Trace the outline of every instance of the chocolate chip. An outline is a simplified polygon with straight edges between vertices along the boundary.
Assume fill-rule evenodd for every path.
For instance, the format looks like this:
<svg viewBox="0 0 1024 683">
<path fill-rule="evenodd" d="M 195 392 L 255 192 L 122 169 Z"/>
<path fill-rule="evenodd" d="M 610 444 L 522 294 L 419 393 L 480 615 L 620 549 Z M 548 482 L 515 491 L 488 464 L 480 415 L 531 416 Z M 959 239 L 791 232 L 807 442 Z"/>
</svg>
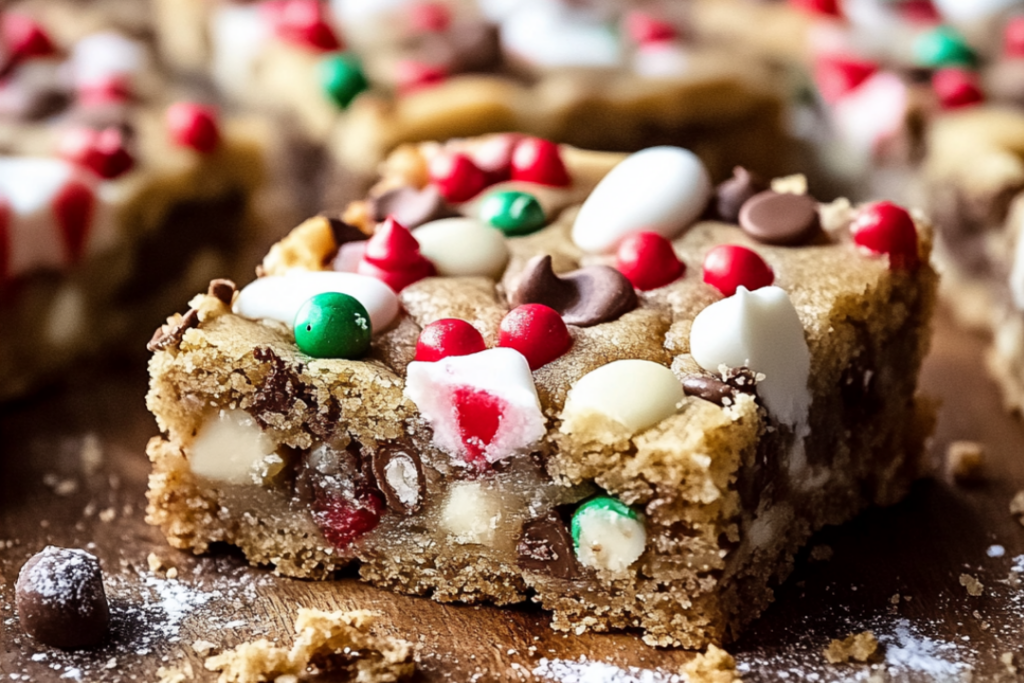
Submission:
<svg viewBox="0 0 1024 683">
<path fill-rule="evenodd" d="M 329 216 L 325 216 L 329 223 L 335 243 L 339 247 L 344 244 L 353 242 L 369 240 L 369 235 L 363 232 L 357 227 L 337 218 Z"/>
<path fill-rule="evenodd" d="M 413 448 L 394 445 L 382 445 L 372 456 L 372 470 L 379 489 L 384 495 L 388 507 L 401 514 L 409 515 L 417 511 L 422 505 L 425 493 L 425 479 L 420 457 Z"/>
<path fill-rule="evenodd" d="M 524 522 L 521 536 L 517 546 L 517 563 L 521 568 L 534 571 L 545 571 L 558 578 L 567 579 L 575 577 L 578 573 L 575 555 L 572 549 L 572 542 L 565 524 L 555 511 L 550 511 L 543 517 Z"/>
<path fill-rule="evenodd" d="M 801 194 L 779 193 L 769 190 L 758 194 L 746 201 L 740 211 L 739 220 L 740 227 L 750 236 L 763 243 L 775 245 L 794 245 L 808 242 L 820 233 L 821 229 L 817 202 L 811 197 Z"/>
<path fill-rule="evenodd" d="M 737 393 L 754 393 L 756 389 L 756 375 L 746 367 L 728 370 L 724 379 L 703 375 L 691 375 L 684 378 L 682 382 L 683 390 L 686 395 L 693 396 L 709 401 L 721 406 L 729 405 L 734 401 Z"/>
<path fill-rule="evenodd" d="M 207 294 L 216 298 L 226 305 L 230 306 L 232 302 L 233 296 L 236 290 L 236 286 L 233 281 L 226 279 L 213 279 L 209 284 Z"/>
<path fill-rule="evenodd" d="M 528 303 L 538 303 L 548 306 L 561 314 L 566 324 L 587 327 L 614 320 L 637 307 L 637 297 L 632 285 L 619 271 L 607 266 L 590 266 L 561 275 L 553 273 L 551 255 L 539 255 L 530 260 L 522 272 L 519 282 L 511 297 L 512 306 L 518 306 Z"/>
<path fill-rule="evenodd" d="M 22 629 L 37 640 L 48 645 L 65 649 L 85 647 L 97 644 L 105 638 L 109 626 L 110 616 L 99 563 L 96 557 L 82 550 L 49 546 L 28 560 L 21 569 L 16 585 L 16 604 Z"/>
<path fill-rule="evenodd" d="M 420 190 L 406 186 L 390 190 L 379 196 L 369 200 L 370 213 L 374 221 L 379 223 L 391 217 L 410 230 L 428 222 L 461 215 L 444 200 L 435 186 L 430 185 Z"/>
<path fill-rule="evenodd" d="M 766 184 L 743 167 L 738 166 L 733 169 L 733 177 L 719 184 L 716 189 L 714 202 L 717 216 L 720 220 L 731 223 L 738 223 L 741 207 L 750 198 L 767 188 Z"/>
<path fill-rule="evenodd" d="M 198 313 L 195 309 L 190 309 L 186 313 L 176 325 L 166 324 L 157 329 L 154 333 L 151 339 L 147 344 L 147 350 L 153 352 L 164 349 L 170 346 L 179 344 L 187 330 L 200 324 Z"/>
</svg>

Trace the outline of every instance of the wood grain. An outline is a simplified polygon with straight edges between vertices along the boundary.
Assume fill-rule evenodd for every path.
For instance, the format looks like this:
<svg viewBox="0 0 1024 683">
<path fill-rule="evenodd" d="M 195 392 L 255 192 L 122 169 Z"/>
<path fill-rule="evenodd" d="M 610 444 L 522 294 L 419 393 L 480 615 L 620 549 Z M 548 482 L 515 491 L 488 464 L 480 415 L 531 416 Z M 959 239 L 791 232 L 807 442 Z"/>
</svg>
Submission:
<svg viewBox="0 0 1024 683">
<path fill-rule="evenodd" d="M 247 566 L 227 549 L 199 559 L 167 548 L 158 533 L 143 523 L 145 481 L 149 468 L 142 449 L 156 427 L 142 404 L 146 376 L 140 360 L 86 369 L 63 388 L 4 409 L 0 419 L 0 671 L 11 680 L 153 681 L 158 668 L 190 662 L 202 679 L 210 679 L 191 643 L 208 640 L 220 649 L 260 634 L 286 641 L 297 606 L 371 609 L 381 613 L 381 629 L 417 643 L 421 681 L 579 680 L 608 682 L 667 681 L 692 654 L 648 648 L 632 633 L 568 635 L 550 632 L 545 613 L 529 605 L 514 609 L 449 605 L 382 592 L 350 578 L 324 583 L 287 580 Z M 1011 569 L 1013 557 L 1024 554 L 1024 530 L 1007 511 L 1010 498 L 1024 485 L 1024 427 L 1003 412 L 995 388 L 982 372 L 983 339 L 952 327 L 943 316 L 923 378 L 924 390 L 944 400 L 932 451 L 938 458 L 952 439 L 982 441 L 988 452 L 987 481 L 969 488 L 952 485 L 939 476 L 919 484 L 908 500 L 890 509 L 870 511 L 852 524 L 820 533 L 813 544 L 831 549 L 831 559 L 814 561 L 806 552 L 771 608 L 731 650 L 738 658 L 746 680 L 841 680 L 872 671 L 886 680 L 958 680 L 973 671 L 975 681 L 1011 678 L 1000 656 L 1009 651 L 1024 656 L 1024 592 Z M 13 606 L 13 584 L 22 562 L 47 543 L 91 548 L 102 560 L 116 616 L 111 642 L 94 651 L 60 654 L 21 634 Z M 820 653 L 830 639 L 867 628 L 874 630 L 886 646 L 883 662 L 828 666 Z M 180 575 L 172 582 L 149 573 L 147 556 L 156 553 Z M 960 583 L 961 573 L 976 577 L 986 586 L 983 596 L 971 597 Z M 102 463 L 93 473 L 85 470 L 81 453 L 97 451 L 102 452 Z M 988 557 L 989 547 L 1004 546 L 1004 556 Z"/>
</svg>

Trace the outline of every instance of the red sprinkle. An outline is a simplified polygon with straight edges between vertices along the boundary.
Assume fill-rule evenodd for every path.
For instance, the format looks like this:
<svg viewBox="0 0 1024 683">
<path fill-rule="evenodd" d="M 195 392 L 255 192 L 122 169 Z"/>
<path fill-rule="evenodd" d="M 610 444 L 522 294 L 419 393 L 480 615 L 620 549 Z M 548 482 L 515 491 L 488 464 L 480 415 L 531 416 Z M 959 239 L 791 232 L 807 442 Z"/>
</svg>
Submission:
<svg viewBox="0 0 1024 683">
<path fill-rule="evenodd" d="M 469 200 L 481 192 L 488 184 L 488 177 L 469 157 L 461 153 L 439 155 L 430 160 L 428 170 L 431 181 L 436 186 L 443 197 L 449 202 L 460 203 Z"/>
<path fill-rule="evenodd" d="M 283 40 L 319 51 L 327 52 L 341 49 L 342 45 L 336 34 L 325 18 L 321 3 L 317 0 L 275 0 L 264 5 L 274 28 L 275 34 Z"/>
<path fill-rule="evenodd" d="M 357 539 L 377 526 L 385 509 L 385 504 L 380 494 L 373 492 L 363 492 L 356 500 L 319 496 L 315 502 L 314 518 L 325 537 L 337 548 L 344 549 Z"/>
<path fill-rule="evenodd" d="M 89 169 L 104 179 L 116 178 L 134 167 L 134 160 L 127 150 L 121 130 L 115 127 L 98 130 L 85 127 L 69 128 L 63 135 L 59 144 L 59 153 L 62 158 Z"/>
<path fill-rule="evenodd" d="M 558 187 L 571 185 L 571 179 L 561 157 L 558 145 L 550 141 L 533 137 L 526 137 L 519 141 L 514 148 L 511 161 L 511 179 Z"/>
<path fill-rule="evenodd" d="M 34 19 L 22 14 L 4 12 L 0 26 L 0 36 L 15 61 L 21 61 L 28 58 L 48 56 L 56 53 L 56 48 L 48 35 Z"/>
<path fill-rule="evenodd" d="M 196 103 L 188 102 L 178 102 L 168 108 L 166 116 L 166 122 L 172 140 L 178 145 L 196 150 L 201 153 L 208 153 L 216 149 L 220 141 L 220 134 L 216 112 L 213 108 Z"/>
<path fill-rule="evenodd" d="M 93 191 L 81 181 L 73 180 L 62 187 L 52 202 L 53 212 L 64 242 L 69 262 L 74 263 L 79 261 L 83 255 L 94 212 L 95 198 Z"/>
<path fill-rule="evenodd" d="M 890 269 L 915 269 L 919 262 L 917 234 L 915 225 L 909 213 L 902 207 L 887 201 L 867 205 L 860 210 L 851 227 L 851 231 L 854 243 L 872 253 L 889 255 Z"/>
<path fill-rule="evenodd" d="M 634 10 L 627 14 L 624 21 L 626 33 L 635 44 L 643 45 L 671 41 L 678 37 L 678 32 L 673 25 L 644 12 Z"/>
<path fill-rule="evenodd" d="M 841 18 L 843 15 L 841 9 L 839 0 L 790 0 L 790 4 L 799 9 L 814 14 Z"/>
<path fill-rule="evenodd" d="M 957 68 L 944 68 L 936 71 L 932 77 L 932 87 L 943 109 L 951 110 L 966 107 L 980 103 L 984 100 L 984 96 L 978 84 L 976 75 L 972 72 Z"/>
<path fill-rule="evenodd" d="M 531 370 L 535 370 L 563 355 L 572 346 L 572 338 L 560 314 L 551 308 L 541 304 L 524 304 L 512 310 L 503 319 L 500 325 L 498 346 L 510 348 L 520 352 L 527 360 Z"/>
<path fill-rule="evenodd" d="M 755 251 L 739 245 L 721 245 L 711 249 L 705 257 L 703 264 L 703 276 L 704 282 L 715 287 L 725 296 L 733 296 L 738 288 L 743 286 L 752 291 L 772 284 L 774 280 L 774 273 L 768 265 Z"/>
<path fill-rule="evenodd" d="M 415 361 L 434 362 L 450 356 L 464 356 L 485 350 L 486 345 L 480 332 L 467 321 L 455 318 L 448 318 L 435 321 L 425 326 L 422 330 L 417 341 Z"/>
<path fill-rule="evenodd" d="M 482 468 L 487 466 L 484 452 L 493 439 L 500 425 L 504 412 L 505 402 L 497 396 L 469 387 L 457 387 L 452 393 L 452 406 L 462 442 L 466 450 L 466 461 Z"/>
<path fill-rule="evenodd" d="M 450 27 L 452 20 L 451 10 L 448 6 L 440 2 L 425 1 L 416 3 L 406 9 L 410 29 L 414 33 L 432 33 L 443 32 Z"/>
<path fill-rule="evenodd" d="M 1007 22 L 1004 31 L 1004 56 L 1012 58 L 1017 58 L 1024 57 L 1024 16 L 1019 16 L 1011 18 Z"/>
<path fill-rule="evenodd" d="M 650 232 L 639 232 L 626 237 L 619 245 L 616 256 L 616 267 L 631 283 L 636 288 L 643 291 L 655 289 L 673 282 L 685 273 L 685 265 L 678 258 L 670 241 L 658 233 Z"/>
<path fill-rule="evenodd" d="M 443 67 L 410 60 L 403 60 L 396 65 L 396 85 L 401 94 L 407 94 L 439 84 L 445 81 L 448 75 Z"/>
<path fill-rule="evenodd" d="M 366 243 L 366 249 L 357 267 L 357 273 L 374 277 L 384 282 L 397 293 L 414 282 L 437 274 L 434 265 L 420 254 L 418 242 L 408 229 L 389 217 Z"/>
<path fill-rule="evenodd" d="M 860 85 L 878 70 L 878 65 L 869 61 L 838 56 L 824 55 L 817 59 L 814 69 L 814 78 L 819 90 L 827 103 L 834 103 Z"/>
</svg>

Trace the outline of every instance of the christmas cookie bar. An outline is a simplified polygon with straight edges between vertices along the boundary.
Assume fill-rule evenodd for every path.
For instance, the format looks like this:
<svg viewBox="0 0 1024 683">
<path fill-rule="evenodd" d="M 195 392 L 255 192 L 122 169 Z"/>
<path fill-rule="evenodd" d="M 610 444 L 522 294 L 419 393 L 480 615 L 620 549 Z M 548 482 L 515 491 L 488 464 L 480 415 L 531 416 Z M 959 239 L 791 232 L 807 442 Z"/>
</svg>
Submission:
<svg viewBox="0 0 1024 683">
<path fill-rule="evenodd" d="M 716 187 L 696 154 L 664 145 L 627 156 L 586 151 L 516 134 L 403 147 L 390 158 L 377 185 L 339 218 L 310 218 L 270 250 L 255 281 L 239 291 L 220 280 L 159 330 L 147 401 L 163 433 L 152 440 L 148 517 L 174 546 L 204 553 L 214 543 L 237 545 L 250 561 L 289 576 L 323 578 L 351 563 L 373 584 L 444 601 L 511 603 L 532 599 L 551 611 L 554 628 L 575 631 L 637 628 L 649 644 L 694 646 L 733 637 L 762 611 L 814 529 L 846 520 L 868 505 L 896 502 L 918 474 L 931 412 L 916 396 L 916 375 L 929 340 L 937 277 L 929 264 L 930 225 L 892 203 L 821 205 L 808 195 L 801 176 L 764 184 L 743 170 Z"/>
<path fill-rule="evenodd" d="M 159 96 L 153 87 L 159 78 L 143 44 L 113 31 L 90 34 L 69 45 L 59 44 L 32 16 L 8 11 L 0 15 L 0 37 L 4 42 L 0 86 L 0 331 L 0 400 L 18 396 L 59 374 L 85 355 L 142 332 L 153 305 L 169 305 L 183 297 L 181 281 L 223 271 L 246 232 L 248 202 L 260 181 L 262 163 L 258 129 L 249 124 L 221 121 L 213 108 Z"/>
</svg>

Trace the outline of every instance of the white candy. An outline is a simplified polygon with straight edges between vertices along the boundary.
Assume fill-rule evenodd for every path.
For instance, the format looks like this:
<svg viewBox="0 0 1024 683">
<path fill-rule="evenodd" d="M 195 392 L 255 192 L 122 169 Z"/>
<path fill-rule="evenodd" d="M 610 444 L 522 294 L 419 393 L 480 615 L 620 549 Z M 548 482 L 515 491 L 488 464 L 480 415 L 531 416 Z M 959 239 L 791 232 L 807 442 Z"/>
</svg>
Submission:
<svg viewBox="0 0 1024 683">
<path fill-rule="evenodd" d="M 259 427 L 252 416 L 241 409 L 220 410 L 217 416 L 206 421 L 200 429 L 188 452 L 190 468 L 194 474 L 212 480 L 238 485 L 260 483 L 269 470 L 274 469 L 280 464 L 280 457 L 276 455 L 273 442 Z"/>
<path fill-rule="evenodd" d="M 584 566 L 616 572 L 626 570 L 643 554 L 646 544 L 646 531 L 642 520 L 630 517 L 608 509 L 592 507 L 578 513 L 579 534 L 576 546 L 577 559 Z"/>
<path fill-rule="evenodd" d="M 955 22 L 969 22 L 988 19 L 1006 10 L 1020 6 L 1020 0 L 934 0 L 934 4 L 939 11 L 947 20 Z"/>
<path fill-rule="evenodd" d="M 670 239 L 677 236 L 700 216 L 712 191 L 711 179 L 701 160 L 690 151 L 678 147 L 660 146 L 634 153 L 615 166 L 599 183 L 581 207 L 572 229 L 572 240 L 586 252 L 601 253 L 613 251 L 621 240 L 631 234 L 642 231 L 654 231 Z"/>
<path fill-rule="evenodd" d="M 656 42 L 651 44 L 639 45 L 633 57 L 633 71 L 639 76 L 647 78 L 679 78 L 686 74 L 689 68 L 689 58 L 685 49 L 681 44 L 674 42 Z"/>
<path fill-rule="evenodd" d="M 808 385 L 810 354 L 799 317 L 788 295 L 783 289 L 774 286 L 764 287 L 752 292 L 741 286 L 734 295 L 710 305 L 698 314 L 693 322 L 690 335 L 691 354 L 698 364 L 707 371 L 717 373 L 721 365 L 731 368 L 746 367 L 765 376 L 757 385 L 757 392 L 770 412 L 781 422 L 795 428 L 807 425 L 807 415 L 812 399 Z"/>
<path fill-rule="evenodd" d="M 433 442 L 435 446 L 460 460 L 466 460 L 467 452 L 454 410 L 454 394 L 461 389 L 484 393 L 493 398 L 501 410 L 498 427 L 489 444 L 483 444 L 483 455 L 487 462 L 494 463 L 535 444 L 546 432 L 545 421 L 527 361 L 520 353 L 512 349 L 499 347 L 464 356 L 451 356 L 435 362 L 414 361 L 408 365 L 405 393 L 415 403 L 421 414 L 433 429 Z"/>
<path fill-rule="evenodd" d="M 257 279 L 242 289 L 234 304 L 234 313 L 252 319 L 267 319 L 279 321 L 291 326 L 300 307 L 313 296 L 327 292 L 337 292 L 347 294 L 358 300 L 368 310 L 374 333 L 386 329 L 398 315 L 399 303 L 396 294 L 381 281 L 373 277 L 351 273 L 328 271 L 293 271 L 281 276 L 268 276 Z"/>
<path fill-rule="evenodd" d="M 856 88 L 842 97 L 834 106 L 834 121 L 841 137 L 855 152 L 866 156 L 872 154 L 881 142 L 896 135 L 905 124 L 909 98 L 907 87 L 900 77 L 890 72 L 877 72 Z"/>
<path fill-rule="evenodd" d="M 614 361 L 588 373 L 573 384 L 568 394 L 562 416 L 567 423 L 592 413 L 603 415 L 621 424 L 633 434 L 654 425 L 675 413 L 676 407 L 684 398 L 684 393 L 680 382 L 669 368 L 651 361 L 634 359 Z"/>
<path fill-rule="evenodd" d="M 524 2 L 506 16 L 500 28 L 500 35 L 503 49 L 537 66 L 553 68 L 576 67 L 599 67 L 610 68 L 619 66 L 624 59 L 620 40 L 606 23 L 594 21 L 578 12 L 572 12 L 559 2 Z"/>
<path fill-rule="evenodd" d="M 251 84 L 255 63 L 273 34 L 261 3 L 244 4 L 232 3 L 217 3 L 210 16 L 210 27 L 212 58 L 211 71 L 213 80 L 221 89 L 235 96 L 243 96 Z"/>
<path fill-rule="evenodd" d="M 509 251 L 504 235 L 497 229 L 488 226 L 473 218 L 447 218 L 427 223 L 414 230 L 413 234 L 419 243 L 421 254 L 433 263 L 440 276 L 484 276 L 496 279 L 501 277 L 509 258 Z"/>
<path fill-rule="evenodd" d="M 330 0 L 330 12 L 341 28 L 346 37 L 363 45 L 368 45 L 396 34 L 396 24 L 400 26 L 411 5 L 415 4 L 418 0 Z"/>
<path fill-rule="evenodd" d="M 497 529 L 502 517 L 502 503 L 499 495 L 492 490 L 483 487 L 480 482 L 473 481 L 455 482 L 450 490 L 441 513 L 441 524 L 457 543 L 491 545 L 495 542 Z"/>
<path fill-rule="evenodd" d="M 69 62 L 73 80 L 78 86 L 98 83 L 110 78 L 138 73 L 143 69 L 145 62 L 145 50 L 139 43 L 115 32 L 102 32 L 85 37 L 75 44 Z"/>
</svg>

